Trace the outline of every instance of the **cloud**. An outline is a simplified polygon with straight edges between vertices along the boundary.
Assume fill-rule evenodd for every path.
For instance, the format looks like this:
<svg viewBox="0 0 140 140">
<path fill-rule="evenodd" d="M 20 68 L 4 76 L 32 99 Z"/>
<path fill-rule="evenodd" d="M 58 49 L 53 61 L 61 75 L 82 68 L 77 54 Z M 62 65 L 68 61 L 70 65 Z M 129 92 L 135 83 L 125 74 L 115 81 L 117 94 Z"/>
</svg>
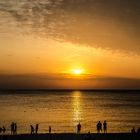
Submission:
<svg viewBox="0 0 140 140">
<path fill-rule="evenodd" d="M 133 53 L 140 55 L 140 27 L 139 29 L 140 21 L 140 1 L 138 0 L 77 0 L 21 0 L 17 2 L 11 0 L 7 1 L 3 0 L 0 0 L 0 11 L 11 16 L 18 25 L 19 28 L 23 28 L 22 32 L 26 31 L 27 34 L 36 34 L 42 37 L 48 37 L 57 38 L 58 40 L 71 42 L 89 46 L 92 47 L 99 48 L 107 50 Z"/>
<path fill-rule="evenodd" d="M 140 89 L 140 79 L 136 79 L 115 77 L 107 77 L 91 75 L 86 75 L 86 77 L 84 78 L 79 78 L 71 77 L 70 75 L 62 74 L 52 74 L 46 75 L 48 74 L 43 75 L 35 74 L 1 74 L 0 77 L 0 89 Z"/>
</svg>

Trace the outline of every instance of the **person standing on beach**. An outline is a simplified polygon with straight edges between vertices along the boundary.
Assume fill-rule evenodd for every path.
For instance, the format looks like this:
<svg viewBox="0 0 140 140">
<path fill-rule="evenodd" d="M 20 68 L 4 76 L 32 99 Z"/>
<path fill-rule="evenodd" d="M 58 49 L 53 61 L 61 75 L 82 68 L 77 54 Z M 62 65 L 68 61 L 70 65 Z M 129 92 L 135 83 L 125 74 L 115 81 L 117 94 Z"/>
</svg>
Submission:
<svg viewBox="0 0 140 140">
<path fill-rule="evenodd" d="M 79 124 L 77 126 L 77 133 L 80 133 L 81 129 L 81 125 L 79 121 Z"/>
<path fill-rule="evenodd" d="M 51 126 L 49 126 L 49 133 L 51 133 Z"/>
<path fill-rule="evenodd" d="M 102 130 L 102 123 L 99 121 L 97 124 L 97 131 L 99 134 Z"/>
<path fill-rule="evenodd" d="M 140 135 L 140 126 L 137 130 L 137 134 L 138 132 Z"/>
<path fill-rule="evenodd" d="M 14 123 L 14 131 L 13 129 L 15 135 L 16 133 L 17 135 L 17 125 L 18 124 Z"/>
<path fill-rule="evenodd" d="M 11 125 L 11 135 L 14 134 L 14 122 L 12 122 Z"/>
<path fill-rule="evenodd" d="M 38 132 L 39 126 L 40 125 L 36 124 L 35 133 L 36 135 Z"/>
<path fill-rule="evenodd" d="M 104 133 L 107 133 L 107 124 L 106 119 L 103 124 L 103 127 Z"/>
<path fill-rule="evenodd" d="M 99 121 L 97 124 L 97 133 L 101 132 L 100 131 L 99 126 Z"/>
<path fill-rule="evenodd" d="M 136 133 L 134 126 L 131 130 L 131 133 L 134 133 L 132 134 Z"/>
</svg>

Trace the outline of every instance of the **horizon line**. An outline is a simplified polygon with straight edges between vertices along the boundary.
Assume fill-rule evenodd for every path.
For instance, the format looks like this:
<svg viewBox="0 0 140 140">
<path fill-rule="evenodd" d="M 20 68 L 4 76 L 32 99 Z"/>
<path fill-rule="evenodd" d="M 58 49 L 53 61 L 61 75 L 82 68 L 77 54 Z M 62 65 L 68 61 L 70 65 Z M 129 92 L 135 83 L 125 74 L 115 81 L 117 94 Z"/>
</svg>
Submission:
<svg viewBox="0 0 140 140">
<path fill-rule="evenodd" d="M 114 91 L 112 92 L 119 91 L 127 91 L 125 92 L 134 91 L 140 91 L 140 88 L 136 89 L 138 88 L 133 89 L 135 88 L 127 89 L 129 88 L 117 89 L 58 89 L 60 88 L 52 89 L 38 89 L 40 88 L 36 89 L 35 88 L 29 89 L 31 88 L 21 89 L 23 88 L 19 89 L 18 88 L 16 89 L 0 89 L 0 91 L 53 91 L 51 92 L 55 91 L 53 92 L 58 91 L 60 92 L 65 91 L 95 91 L 102 92 L 106 91 L 104 92 L 109 91 Z"/>
</svg>

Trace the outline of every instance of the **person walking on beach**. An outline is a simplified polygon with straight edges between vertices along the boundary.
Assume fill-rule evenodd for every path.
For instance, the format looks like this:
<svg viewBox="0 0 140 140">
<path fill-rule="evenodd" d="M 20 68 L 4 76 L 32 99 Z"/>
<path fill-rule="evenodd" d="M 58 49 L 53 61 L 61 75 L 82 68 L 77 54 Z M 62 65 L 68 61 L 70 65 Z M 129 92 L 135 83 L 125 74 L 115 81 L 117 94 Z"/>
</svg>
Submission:
<svg viewBox="0 0 140 140">
<path fill-rule="evenodd" d="M 107 133 L 107 124 L 106 119 L 103 124 L 103 127 L 104 133 Z"/>
<path fill-rule="evenodd" d="M 51 126 L 49 126 L 49 133 L 51 133 Z"/>
<path fill-rule="evenodd" d="M 38 134 L 39 125 L 37 124 L 36 123 L 35 134 Z"/>
<path fill-rule="evenodd" d="M 97 131 L 99 134 L 102 130 L 102 123 L 99 121 L 97 124 Z"/>
<path fill-rule="evenodd" d="M 80 133 L 81 129 L 81 125 L 79 121 L 79 124 L 77 126 L 77 133 Z"/>
<path fill-rule="evenodd" d="M 31 125 L 30 124 L 31 130 L 31 134 L 34 134 L 34 127 Z"/>
</svg>

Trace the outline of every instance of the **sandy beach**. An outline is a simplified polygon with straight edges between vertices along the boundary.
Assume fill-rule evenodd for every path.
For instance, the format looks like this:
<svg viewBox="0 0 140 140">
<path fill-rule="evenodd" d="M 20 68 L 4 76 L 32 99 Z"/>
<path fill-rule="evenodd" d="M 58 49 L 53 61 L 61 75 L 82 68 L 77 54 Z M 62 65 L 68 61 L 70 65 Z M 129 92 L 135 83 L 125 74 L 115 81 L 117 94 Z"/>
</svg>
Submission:
<svg viewBox="0 0 140 140">
<path fill-rule="evenodd" d="M 117 133 L 101 134 L 82 134 L 66 133 L 62 133 L 60 134 L 45 134 L 31 135 L 27 134 L 13 135 L 14 136 L 10 135 L 6 135 L 0 136 L 0 140 L 140 140 L 140 134 L 123 133 Z"/>
</svg>

